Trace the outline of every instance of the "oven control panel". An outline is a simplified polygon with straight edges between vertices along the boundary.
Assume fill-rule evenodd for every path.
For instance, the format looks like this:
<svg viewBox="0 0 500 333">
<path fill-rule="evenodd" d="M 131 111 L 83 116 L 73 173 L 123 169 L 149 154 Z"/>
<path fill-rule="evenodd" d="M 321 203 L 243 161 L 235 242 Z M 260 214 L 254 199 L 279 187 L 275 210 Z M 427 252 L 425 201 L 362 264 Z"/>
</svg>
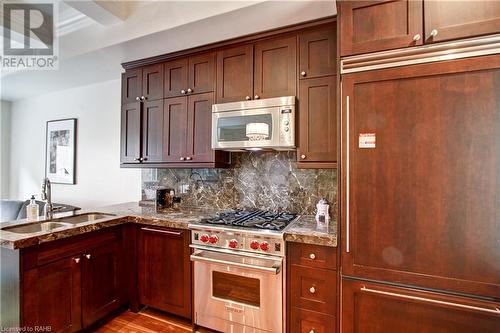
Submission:
<svg viewBox="0 0 500 333">
<path fill-rule="evenodd" d="M 211 247 L 222 248 L 232 250 L 249 251 L 249 252 L 281 256 L 285 256 L 284 241 L 282 235 L 270 235 L 254 233 L 250 233 L 228 230 L 216 230 L 208 228 L 191 228 L 191 244 L 196 245 L 201 245 Z"/>
</svg>

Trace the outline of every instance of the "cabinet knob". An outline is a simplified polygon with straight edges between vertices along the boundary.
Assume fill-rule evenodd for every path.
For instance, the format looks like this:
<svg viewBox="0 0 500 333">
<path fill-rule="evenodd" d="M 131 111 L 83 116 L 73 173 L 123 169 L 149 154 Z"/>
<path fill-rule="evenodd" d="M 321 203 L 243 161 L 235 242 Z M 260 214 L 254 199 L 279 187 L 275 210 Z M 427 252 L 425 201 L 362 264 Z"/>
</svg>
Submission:
<svg viewBox="0 0 500 333">
<path fill-rule="evenodd" d="M 309 256 L 310 259 L 313 260 L 316 258 L 315 254 L 313 253 L 312 252 Z"/>
<path fill-rule="evenodd" d="M 185 157 L 180 157 L 180 160 L 183 161 L 185 160 Z"/>
<path fill-rule="evenodd" d="M 306 157 L 307 156 L 303 154 L 301 155 L 300 156 L 301 159 L 305 159 Z"/>
<path fill-rule="evenodd" d="M 311 333 L 315 333 L 315 331 L 316 330 L 312 329 L 308 332 Z"/>
<path fill-rule="evenodd" d="M 246 96 L 245 98 L 246 100 L 250 100 L 252 98 L 250 96 Z"/>
<path fill-rule="evenodd" d="M 80 258 L 76 257 L 78 258 L 73 258 L 74 262 L 78 264 L 80 262 Z"/>
<path fill-rule="evenodd" d="M 141 98 L 140 99 L 144 101 L 146 98 L 145 96 L 141 96 Z"/>
<path fill-rule="evenodd" d="M 258 99 L 261 97 L 258 95 L 256 95 L 255 94 L 254 99 Z"/>
<path fill-rule="evenodd" d="M 138 157 L 133 159 L 135 160 L 133 161 L 136 161 L 141 162 L 142 160 L 142 158 Z"/>
<path fill-rule="evenodd" d="M 303 77 L 305 77 L 307 75 L 305 71 L 301 71 L 300 75 Z"/>
<path fill-rule="evenodd" d="M 91 259 L 91 254 L 86 254 L 84 255 L 87 259 Z"/>
<path fill-rule="evenodd" d="M 188 88 L 187 91 L 188 93 L 192 93 L 194 91 L 190 88 Z"/>
<path fill-rule="evenodd" d="M 438 35 L 438 31 L 435 29 L 434 29 L 430 32 L 430 36 L 433 37 L 437 36 Z"/>
<path fill-rule="evenodd" d="M 145 161 L 149 158 L 145 157 L 141 159 L 143 160 L 141 161 Z"/>
<path fill-rule="evenodd" d="M 413 36 L 413 41 L 415 41 L 415 42 L 420 40 L 421 39 L 421 35 L 419 34 L 417 34 Z"/>
<path fill-rule="evenodd" d="M 317 291 L 316 290 L 314 286 L 312 287 L 310 287 L 309 291 L 312 295 L 313 294 Z"/>
<path fill-rule="evenodd" d="M 186 161 L 187 159 L 188 161 L 193 159 L 191 158 L 193 157 L 186 157 Z"/>
<path fill-rule="evenodd" d="M 186 90 L 183 89 L 179 92 L 182 94 L 186 94 Z"/>
<path fill-rule="evenodd" d="M 135 99 L 137 100 L 135 101 L 140 101 L 140 97 L 137 96 Z"/>
</svg>

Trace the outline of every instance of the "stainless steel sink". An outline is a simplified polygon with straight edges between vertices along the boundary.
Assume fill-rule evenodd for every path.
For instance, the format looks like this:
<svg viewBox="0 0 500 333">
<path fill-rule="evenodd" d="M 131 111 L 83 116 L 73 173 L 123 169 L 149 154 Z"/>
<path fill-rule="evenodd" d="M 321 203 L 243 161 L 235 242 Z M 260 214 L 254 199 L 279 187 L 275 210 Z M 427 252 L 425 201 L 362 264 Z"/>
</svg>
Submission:
<svg viewBox="0 0 500 333">
<path fill-rule="evenodd" d="M 84 214 L 67 217 L 59 218 L 56 220 L 58 221 L 71 224 L 77 224 L 81 223 L 94 221 L 111 217 L 115 216 L 114 214 L 100 213 L 86 213 Z"/>
<path fill-rule="evenodd" d="M 11 232 L 16 233 L 32 233 L 44 231 L 50 231 L 58 229 L 72 227 L 73 224 L 61 222 L 54 222 L 48 221 L 46 222 L 35 222 L 21 225 L 17 226 L 16 225 L 2 228 L 2 230 Z"/>
</svg>

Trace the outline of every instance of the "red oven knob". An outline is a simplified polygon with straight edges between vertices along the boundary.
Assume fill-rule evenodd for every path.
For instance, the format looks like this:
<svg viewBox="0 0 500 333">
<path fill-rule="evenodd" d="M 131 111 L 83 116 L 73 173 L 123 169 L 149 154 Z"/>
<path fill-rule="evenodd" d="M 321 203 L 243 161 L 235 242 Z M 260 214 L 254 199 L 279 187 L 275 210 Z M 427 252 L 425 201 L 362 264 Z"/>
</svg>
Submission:
<svg viewBox="0 0 500 333">
<path fill-rule="evenodd" d="M 207 243 L 209 240 L 209 236 L 206 234 L 200 236 L 200 241 L 204 243 Z"/>
<path fill-rule="evenodd" d="M 256 250 L 260 249 L 259 248 L 259 242 L 254 240 L 254 242 L 253 240 L 250 244 L 251 249 Z"/>
<path fill-rule="evenodd" d="M 213 235 L 209 237 L 209 242 L 212 244 L 214 244 L 218 242 L 218 237 L 215 235 Z"/>
<path fill-rule="evenodd" d="M 269 243 L 264 241 L 264 243 L 263 241 L 260 245 L 261 250 L 264 251 L 268 251 L 269 249 Z"/>
<path fill-rule="evenodd" d="M 235 248 L 237 247 L 238 243 L 239 242 L 235 239 L 231 239 L 233 240 L 230 240 L 228 246 L 229 244 L 229 247 L 234 249 Z"/>
</svg>

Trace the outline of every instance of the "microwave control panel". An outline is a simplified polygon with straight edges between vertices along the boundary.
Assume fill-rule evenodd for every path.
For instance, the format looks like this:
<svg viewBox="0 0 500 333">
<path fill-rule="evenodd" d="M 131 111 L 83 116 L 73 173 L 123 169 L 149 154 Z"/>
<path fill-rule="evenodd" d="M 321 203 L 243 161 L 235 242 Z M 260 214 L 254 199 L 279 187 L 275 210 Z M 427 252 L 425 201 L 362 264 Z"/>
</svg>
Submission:
<svg viewBox="0 0 500 333">
<path fill-rule="evenodd" d="M 295 147 L 295 110 L 294 106 L 280 107 L 280 146 L 286 146 Z"/>
</svg>

